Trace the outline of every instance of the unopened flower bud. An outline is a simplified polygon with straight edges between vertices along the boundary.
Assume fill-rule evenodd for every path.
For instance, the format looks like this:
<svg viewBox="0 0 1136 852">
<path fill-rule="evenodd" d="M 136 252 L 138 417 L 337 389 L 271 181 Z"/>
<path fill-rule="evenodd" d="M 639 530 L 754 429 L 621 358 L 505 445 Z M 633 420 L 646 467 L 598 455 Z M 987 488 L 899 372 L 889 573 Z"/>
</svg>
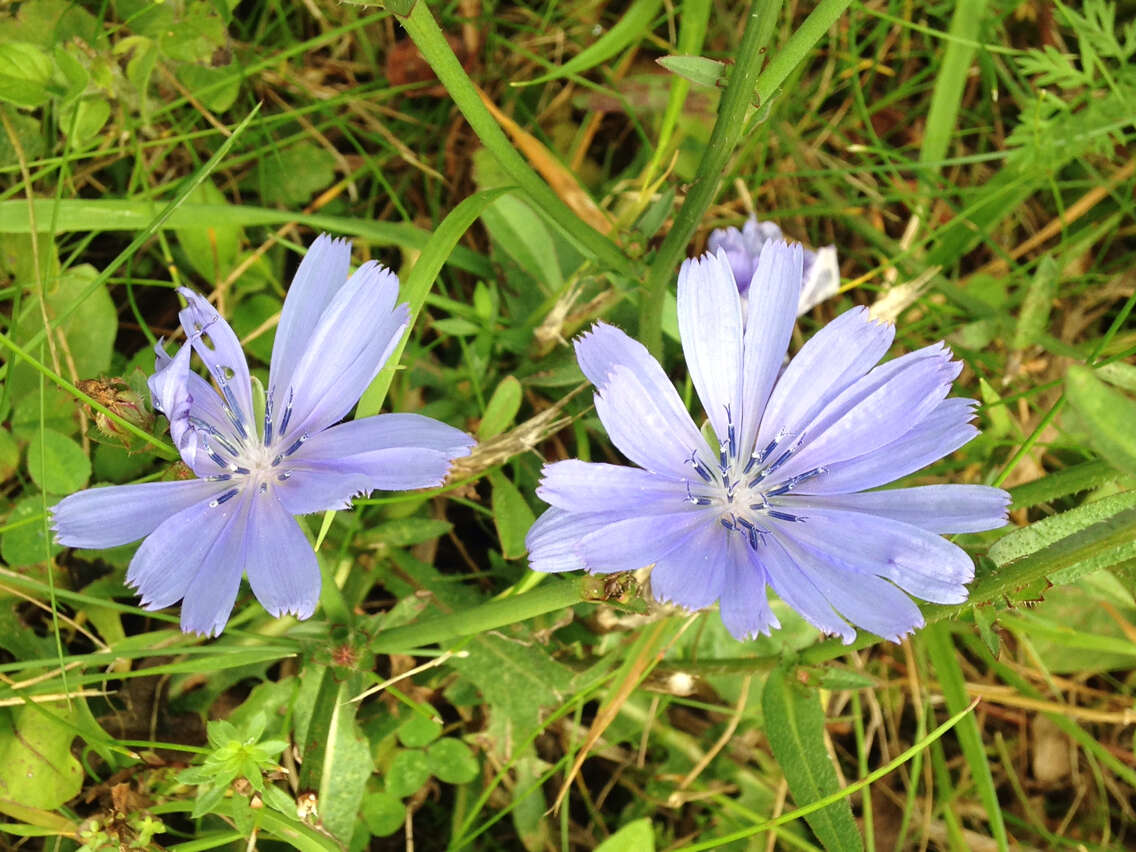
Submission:
<svg viewBox="0 0 1136 852">
<path fill-rule="evenodd" d="M 144 431 L 152 429 L 155 417 L 149 405 L 146 395 L 135 388 L 126 379 L 115 377 L 79 381 L 78 386 L 81 391 L 111 411 L 124 421 Z M 106 415 L 104 411 L 94 410 L 93 415 L 94 422 L 100 433 L 112 442 L 118 443 L 131 450 L 136 437 L 119 423 Z"/>
</svg>

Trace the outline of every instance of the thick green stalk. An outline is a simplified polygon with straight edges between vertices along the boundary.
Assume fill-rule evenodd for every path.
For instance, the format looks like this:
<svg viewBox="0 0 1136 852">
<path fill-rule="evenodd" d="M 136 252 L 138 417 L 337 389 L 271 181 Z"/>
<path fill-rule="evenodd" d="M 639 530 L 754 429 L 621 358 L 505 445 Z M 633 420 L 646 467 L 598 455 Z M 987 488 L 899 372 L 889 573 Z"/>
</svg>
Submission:
<svg viewBox="0 0 1136 852">
<path fill-rule="evenodd" d="M 399 20 L 481 141 L 520 188 L 585 251 L 606 267 L 628 277 L 637 277 L 635 268 L 617 245 L 579 218 L 540 177 L 516 150 L 483 103 L 477 89 L 462 67 L 438 26 L 425 0 L 418 0 L 409 15 Z"/>
<path fill-rule="evenodd" d="M 728 161 L 741 135 L 746 110 L 752 101 L 765 48 L 780 13 L 782 0 L 755 0 L 751 7 L 736 61 L 720 103 L 717 118 L 691 188 L 676 215 L 674 224 L 664 240 L 649 270 L 645 295 L 640 304 L 639 338 L 657 358 L 662 352 L 661 322 L 665 293 L 686 248 L 714 197 Z"/>
<path fill-rule="evenodd" d="M 424 646 L 482 633 L 562 609 L 585 600 L 591 600 L 602 594 L 602 578 L 584 576 L 568 581 L 548 581 L 533 591 L 488 602 L 467 610 L 424 620 L 413 624 L 380 632 L 370 643 L 370 650 L 381 653 L 401 652 Z"/>
</svg>

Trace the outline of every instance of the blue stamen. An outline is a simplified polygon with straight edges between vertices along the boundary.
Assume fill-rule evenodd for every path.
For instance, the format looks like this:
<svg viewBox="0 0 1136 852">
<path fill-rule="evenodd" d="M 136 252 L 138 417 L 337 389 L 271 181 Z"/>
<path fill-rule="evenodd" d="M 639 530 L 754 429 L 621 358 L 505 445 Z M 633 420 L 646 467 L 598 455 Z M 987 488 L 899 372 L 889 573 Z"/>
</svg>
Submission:
<svg viewBox="0 0 1136 852">
<path fill-rule="evenodd" d="M 772 497 L 782 495 L 791 491 L 800 484 L 809 479 L 826 472 L 826 468 L 822 466 L 791 477 L 776 489 L 768 492 L 766 496 Z"/>
<path fill-rule="evenodd" d="M 205 477 L 205 480 L 209 482 L 215 482 L 228 481 L 233 477 L 229 474 L 218 474 Z"/>
<path fill-rule="evenodd" d="M 288 395 L 288 399 L 280 425 L 280 435 L 282 436 L 286 433 L 291 415 L 294 396 L 293 388 L 289 388 Z"/>
<path fill-rule="evenodd" d="M 273 435 L 272 412 L 272 390 L 266 395 L 264 419 L 263 421 L 264 427 L 264 444 L 267 446 L 271 444 Z"/>
<path fill-rule="evenodd" d="M 210 507 L 215 507 L 228 501 L 239 493 L 239 489 L 233 488 L 213 500 L 209 504 Z"/>
<path fill-rule="evenodd" d="M 713 478 L 709 470 L 697 456 L 697 452 L 692 452 L 691 456 L 687 461 L 694 469 L 697 474 L 706 482 L 712 482 Z"/>
<path fill-rule="evenodd" d="M 298 450 L 310 437 L 310 433 L 303 433 L 283 454 L 284 457 L 289 456 Z M 273 464 L 278 463 L 274 460 Z"/>
<path fill-rule="evenodd" d="M 799 516 L 777 510 L 769 509 L 767 513 L 770 517 L 789 522 L 798 522 L 804 520 L 803 516 Z"/>
</svg>

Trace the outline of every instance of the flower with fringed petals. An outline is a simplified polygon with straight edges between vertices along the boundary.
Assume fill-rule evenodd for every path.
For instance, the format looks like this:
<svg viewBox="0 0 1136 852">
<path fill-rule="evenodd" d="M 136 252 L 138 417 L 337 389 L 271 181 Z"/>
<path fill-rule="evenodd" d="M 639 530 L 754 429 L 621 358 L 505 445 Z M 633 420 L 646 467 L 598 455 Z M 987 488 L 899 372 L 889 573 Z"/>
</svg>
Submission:
<svg viewBox="0 0 1136 852">
<path fill-rule="evenodd" d="M 746 317 L 726 252 L 685 261 L 678 278 L 679 329 L 687 367 L 708 419 L 709 441 L 695 424 L 660 365 L 640 345 L 614 326 L 598 323 L 574 343 L 579 364 L 596 389 L 595 408 L 614 445 L 638 467 L 566 460 L 546 465 L 538 494 L 551 506 L 532 527 L 527 540 L 532 568 L 546 573 L 582 569 L 599 575 L 653 565 L 650 583 L 654 597 L 696 611 L 718 602 L 725 628 L 740 640 L 780 627 L 767 599 L 768 587 L 816 628 L 852 642 L 856 626 L 895 641 L 923 624 L 922 614 L 909 595 L 945 605 L 963 602 L 974 573 L 971 557 L 941 534 L 988 530 L 1006 524 L 1008 495 L 999 488 L 954 484 L 875 490 L 953 452 L 975 436 L 972 400 L 946 397 L 961 368 L 941 342 L 877 365 L 893 341 L 894 327 L 873 321 L 862 307 L 845 312 L 808 341 L 781 373 L 801 293 L 802 248 L 771 239 L 764 245 L 751 284 Z"/>
<path fill-rule="evenodd" d="M 256 597 L 271 614 L 310 618 L 318 604 L 321 582 L 316 555 L 294 515 L 349 508 L 353 497 L 376 489 L 401 490 L 441 485 L 453 459 L 469 454 L 474 439 L 457 429 L 418 414 L 382 414 L 341 423 L 391 355 L 409 324 L 409 306 L 398 303 L 398 279 L 392 272 L 370 261 L 349 276 L 350 243 L 320 235 L 302 260 L 284 303 L 272 351 L 268 390 L 259 394 L 235 332 L 207 301 L 186 287 L 179 290 L 188 303 L 178 316 L 187 340 L 171 358 L 160 341 L 156 348 L 156 373 L 148 380 L 153 403 L 168 419 L 172 440 L 195 479 L 94 488 L 69 496 L 52 508 L 53 526 L 60 545 L 94 549 L 114 547 L 145 538 L 130 562 L 125 581 L 140 592 L 143 607 L 156 611 L 182 600 L 181 627 L 187 632 L 216 635 L 226 626 L 244 573 Z M 190 370 L 190 352 L 197 352 L 213 384 Z"/>
</svg>

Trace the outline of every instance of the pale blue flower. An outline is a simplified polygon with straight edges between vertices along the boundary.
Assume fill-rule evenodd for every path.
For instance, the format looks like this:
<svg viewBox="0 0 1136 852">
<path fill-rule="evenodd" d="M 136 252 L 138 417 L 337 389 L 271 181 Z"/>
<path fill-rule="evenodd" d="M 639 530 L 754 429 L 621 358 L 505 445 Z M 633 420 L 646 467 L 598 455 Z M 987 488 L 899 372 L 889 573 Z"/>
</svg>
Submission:
<svg viewBox="0 0 1136 852">
<path fill-rule="evenodd" d="M 349 508 L 353 496 L 377 489 L 400 490 L 440 485 L 454 458 L 467 455 L 474 440 L 457 429 L 417 414 L 385 414 L 341 423 L 390 356 L 408 325 L 408 305 L 397 305 L 398 279 L 393 273 L 370 261 L 349 277 L 350 242 L 319 236 L 301 263 L 285 301 L 275 339 L 263 416 L 254 414 L 254 389 L 238 337 L 208 301 L 188 289 L 179 290 L 188 303 L 179 316 L 187 341 L 171 359 L 159 342 L 155 373 L 149 381 L 154 406 L 168 417 L 172 440 L 196 478 L 174 482 L 153 482 L 93 489 L 69 496 L 51 510 L 58 543 L 71 547 L 108 548 L 145 538 L 129 565 L 126 582 L 139 591 L 145 609 L 161 609 L 182 600 L 181 625 L 184 631 L 213 635 L 224 629 L 245 573 L 255 595 L 269 613 L 309 618 L 318 603 L 321 581 L 315 553 L 293 515 Z M 191 350 L 204 362 L 213 385 L 190 370 Z"/>
<path fill-rule="evenodd" d="M 585 570 L 599 574 L 653 566 L 650 583 L 654 597 L 697 611 L 718 602 L 725 626 L 736 638 L 750 637 L 780 626 L 767 601 L 767 586 L 818 629 L 853 641 L 854 625 L 896 640 L 924 623 L 919 609 L 908 595 L 947 605 L 965 601 L 974 566 L 966 553 L 940 535 L 993 529 L 1006 523 L 1007 493 L 977 485 L 937 485 L 870 492 L 951 453 L 975 436 L 972 400 L 946 397 L 961 368 L 941 342 L 875 366 L 893 341 L 894 327 L 873 321 L 862 307 L 849 310 L 816 334 L 780 373 L 795 319 L 802 269 L 801 247 L 767 241 L 753 277 L 746 319 L 726 252 L 685 262 L 678 277 L 678 318 L 687 368 L 709 420 L 709 444 L 660 366 L 641 345 L 616 328 L 599 322 L 574 344 L 583 373 L 596 386 L 595 409 L 615 446 L 639 468 L 571 460 L 546 465 L 538 494 L 551 505 L 527 536 L 532 568 L 539 571 Z"/>
<path fill-rule="evenodd" d="M 741 229 L 730 227 L 712 230 L 708 240 L 708 248 L 711 253 L 725 251 L 745 307 L 762 248 L 768 242 L 783 239 L 782 231 L 776 223 L 759 221 L 751 216 Z M 804 249 L 801 287 L 797 309 L 797 315 L 804 314 L 821 302 L 837 294 L 840 285 L 836 248 L 830 245 L 815 251 Z"/>
</svg>

